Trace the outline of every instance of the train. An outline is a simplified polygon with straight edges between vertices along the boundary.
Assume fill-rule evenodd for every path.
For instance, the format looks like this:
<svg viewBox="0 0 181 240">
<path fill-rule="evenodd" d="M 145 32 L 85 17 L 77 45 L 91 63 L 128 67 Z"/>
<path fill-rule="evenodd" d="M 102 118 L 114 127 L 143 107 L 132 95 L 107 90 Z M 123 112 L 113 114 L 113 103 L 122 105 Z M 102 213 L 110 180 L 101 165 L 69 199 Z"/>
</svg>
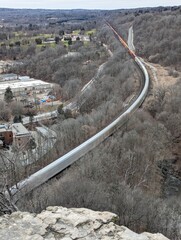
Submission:
<svg viewBox="0 0 181 240">
<path fill-rule="evenodd" d="M 110 136 L 119 128 L 130 118 L 131 114 L 139 108 L 145 99 L 147 95 L 149 87 L 149 76 L 147 71 L 144 65 L 138 57 L 132 52 L 124 41 L 119 35 L 113 27 L 109 23 L 109 25 L 114 32 L 119 38 L 120 41 L 123 45 L 126 48 L 140 70 L 143 74 L 144 78 L 144 85 L 139 94 L 136 98 L 134 102 L 118 117 L 111 123 L 106 127 L 90 138 L 66 154 L 30 176 L 26 179 L 20 182 L 14 186 L 10 189 L 12 196 L 14 196 L 14 201 L 16 201 L 29 192 L 46 182 L 53 177 L 71 165 L 87 153 L 95 148 L 99 144 L 103 142 L 104 140 Z"/>
<path fill-rule="evenodd" d="M 127 44 L 124 40 L 117 32 L 113 26 L 108 22 L 106 20 L 106 23 L 112 30 L 122 44 L 128 52 L 133 59 L 137 58 L 136 57 L 136 54 L 129 48 Z"/>
</svg>

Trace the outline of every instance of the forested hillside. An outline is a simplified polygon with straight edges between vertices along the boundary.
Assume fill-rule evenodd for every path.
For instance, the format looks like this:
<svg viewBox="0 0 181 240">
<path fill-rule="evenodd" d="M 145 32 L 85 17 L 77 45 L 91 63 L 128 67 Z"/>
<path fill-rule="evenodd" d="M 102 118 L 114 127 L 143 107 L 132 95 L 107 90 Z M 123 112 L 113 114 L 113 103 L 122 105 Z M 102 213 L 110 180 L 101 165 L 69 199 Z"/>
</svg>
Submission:
<svg viewBox="0 0 181 240">
<path fill-rule="evenodd" d="M 166 66 L 173 65 L 180 69 L 181 63 L 181 33 L 180 29 L 181 23 L 181 10 L 173 12 L 167 11 L 161 14 L 160 13 L 156 14 L 151 14 L 151 13 L 143 15 L 136 17 L 133 25 L 135 33 L 135 43 L 137 50 L 138 54 L 149 59 L 149 61 L 156 63 L 160 63 Z"/>
<path fill-rule="evenodd" d="M 58 43 L 52 47 L 40 48 L 36 47 L 32 53 L 24 56 L 22 63 L 11 68 L 16 73 L 42 79 L 49 82 L 55 82 L 62 99 L 66 104 L 77 98 L 79 99 L 77 111 L 73 112 L 69 111 L 65 114 L 62 109 L 63 105 L 58 106 L 59 114 L 52 127 L 57 135 L 57 140 L 52 150 L 42 159 L 34 163 L 30 167 L 18 169 L 18 177 L 27 176 L 66 153 L 112 122 L 133 100 L 140 90 L 142 83 L 142 75 L 132 59 L 108 26 L 105 21 L 109 21 L 126 41 L 128 34 L 128 29 L 133 25 L 136 53 L 148 62 L 161 64 L 174 82 L 164 85 L 159 78 L 163 72 L 155 79 L 151 68 L 146 65 L 150 75 L 151 82 L 147 99 L 142 105 L 130 118 L 123 128 L 119 129 L 101 144 L 74 164 L 47 183 L 25 196 L 17 202 L 18 209 L 34 212 L 39 212 L 49 205 L 60 205 L 68 207 L 85 207 L 100 211 L 105 210 L 115 212 L 120 217 L 120 223 L 137 232 L 147 231 L 152 232 L 160 232 L 169 238 L 175 240 L 180 240 L 181 236 L 180 228 L 181 224 L 181 139 L 181 75 L 180 71 L 181 55 L 181 36 L 180 25 L 181 21 L 180 8 L 173 8 L 143 9 L 106 11 L 90 12 L 89 21 L 83 21 L 83 27 L 80 32 L 90 31 L 91 27 L 95 27 L 88 43 L 77 40 L 72 44 Z M 73 32 L 80 23 L 75 22 L 65 25 L 56 20 L 52 27 L 52 23 L 45 29 L 43 24 L 42 30 L 46 33 L 52 29 L 56 33 L 65 30 Z M 79 98 L 83 86 L 94 78 L 94 83 L 86 94 L 85 98 Z M 16 180 L 12 176 L 6 181 L 10 184 Z M 51 18 L 55 12 L 48 12 Z M 81 16 L 85 18 L 85 13 Z"/>
<path fill-rule="evenodd" d="M 135 14 L 134 12 L 129 14 L 119 13 L 111 15 L 108 19 L 110 20 L 125 39 L 127 39 L 127 37 L 123 32 L 124 27 L 133 25 L 134 35 L 134 43 L 136 47 L 136 53 L 140 56 L 149 59 L 150 62 L 163 64 L 165 66 L 169 66 L 173 65 L 178 69 L 180 69 L 181 63 L 181 33 L 180 29 L 181 21 L 181 8 L 177 7 L 179 8 L 173 9 L 168 9 L 158 10 L 152 9 L 145 11 L 137 11 Z"/>
<path fill-rule="evenodd" d="M 181 209 L 180 200 L 180 188 L 175 186 L 171 187 L 175 178 L 179 182 L 179 169 L 170 169 L 176 167 L 175 163 L 180 161 L 180 153 L 171 156 L 169 152 L 173 150 L 173 144 L 180 139 L 181 114 L 180 110 L 172 108 L 177 102 L 180 91 L 180 87 L 171 93 L 170 99 L 162 98 L 162 106 L 155 119 L 147 111 L 147 107 L 143 110 L 139 110 L 123 129 L 109 138 L 95 150 L 84 157 L 72 167 L 63 174 L 60 179 L 51 182 L 32 195 L 27 197 L 26 206 L 21 201 L 21 207 L 27 210 L 27 200 L 28 202 L 28 211 L 39 211 L 49 205 L 61 205 L 69 207 L 85 207 L 97 210 L 99 209 L 112 211 L 118 214 L 120 218 L 120 225 L 121 223 L 138 232 L 145 231 L 156 232 L 160 232 L 171 239 L 180 240 L 180 215 Z M 152 104 L 161 101 L 161 97 L 159 94 L 159 98 L 152 102 Z M 172 182 L 169 183 L 169 177 Z"/>
<path fill-rule="evenodd" d="M 41 193 L 35 191 L 29 203 L 28 211 L 39 211 L 49 205 L 61 205 L 71 207 L 86 207 L 97 210 L 108 210 L 117 213 L 120 218 L 120 223 L 125 225 L 138 232 L 140 231 L 161 232 L 171 239 L 180 240 L 181 206 L 180 201 L 180 170 L 179 166 L 180 157 L 179 146 L 181 129 L 180 92 L 181 92 L 179 78 L 177 78 L 176 84 L 171 87 L 158 86 L 150 89 L 150 96 L 141 109 L 137 111 L 127 124 L 93 151 L 84 157 L 72 167 L 63 173 L 60 179 L 54 180 L 41 188 Z M 146 13 L 136 16 L 132 13 L 127 15 L 112 14 L 112 22 L 123 37 L 127 38 L 127 30 L 133 22 L 135 34 L 135 43 L 138 54 L 154 61 L 153 54 L 159 56 L 157 62 L 177 68 L 180 62 L 179 53 L 179 42 L 180 32 L 178 26 L 180 19 L 178 12 L 167 12 L 161 13 Z M 126 99 L 123 94 L 130 93 L 129 89 L 133 83 L 132 77 L 134 73 L 130 64 L 126 61 L 127 57 L 120 44 L 107 26 L 103 24 L 99 30 L 98 35 L 101 41 L 107 43 L 116 55 L 108 61 L 102 77 L 97 84 L 98 95 L 95 91 L 82 108 L 83 112 L 87 111 L 86 119 L 89 121 L 82 120 L 87 125 L 95 127 L 99 125 L 101 119 L 105 121 L 108 115 L 112 116 L 121 110 L 115 103 Z M 170 40 L 163 40 L 166 29 Z M 125 89 L 123 79 L 127 79 L 128 85 Z M 99 122 L 93 123 L 90 119 L 99 119 Z M 23 208 L 23 202 L 20 203 L 22 208 L 27 210 L 27 204 Z M 76 140 L 80 135 L 80 130 L 76 135 Z M 123 84 L 118 87 L 120 79 Z M 96 110 L 102 115 L 96 115 Z M 61 146 L 66 141 L 62 139 Z M 106 113 L 103 109 L 111 110 Z M 169 27 L 171 23 L 173 28 Z"/>
</svg>

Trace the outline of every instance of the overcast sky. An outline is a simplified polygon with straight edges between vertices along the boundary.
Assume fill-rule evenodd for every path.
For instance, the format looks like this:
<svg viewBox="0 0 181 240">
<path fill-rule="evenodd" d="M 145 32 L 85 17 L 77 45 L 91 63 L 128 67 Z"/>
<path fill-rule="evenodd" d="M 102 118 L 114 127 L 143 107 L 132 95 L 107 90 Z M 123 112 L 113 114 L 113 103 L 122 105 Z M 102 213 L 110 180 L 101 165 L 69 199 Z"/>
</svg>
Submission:
<svg viewBox="0 0 181 240">
<path fill-rule="evenodd" d="M 8 8 L 34 8 L 55 9 L 75 9 L 79 8 L 88 9 L 115 9 L 128 8 L 149 7 L 162 6 L 166 6 L 181 5 L 181 0 L 111 0 L 60 0 L 0 0 L 0 7 L 3 8 L 7 7 Z"/>
</svg>

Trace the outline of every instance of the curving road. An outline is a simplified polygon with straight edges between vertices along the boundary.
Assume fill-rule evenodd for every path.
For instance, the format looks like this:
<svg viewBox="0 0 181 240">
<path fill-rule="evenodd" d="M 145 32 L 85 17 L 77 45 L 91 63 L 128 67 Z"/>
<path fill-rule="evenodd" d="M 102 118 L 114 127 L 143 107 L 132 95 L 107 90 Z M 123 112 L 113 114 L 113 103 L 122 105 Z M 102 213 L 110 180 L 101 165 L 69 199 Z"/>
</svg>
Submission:
<svg viewBox="0 0 181 240">
<path fill-rule="evenodd" d="M 117 36 L 122 44 L 128 51 L 143 74 L 144 78 L 144 85 L 142 89 L 139 94 L 129 108 L 126 109 L 119 117 L 106 127 L 102 130 L 86 141 L 66 154 L 47 166 L 33 174 L 28 178 L 20 182 L 15 186 L 12 187 L 11 190 L 12 195 L 14 195 L 14 201 L 20 199 L 21 195 L 24 195 L 39 186 L 44 183 L 57 174 L 72 164 L 94 148 L 112 134 L 126 122 L 134 111 L 139 108 L 139 107 L 147 96 L 149 85 L 149 78 L 148 73 L 144 65 L 138 57 L 132 52 L 124 41 L 110 24 L 108 24 Z"/>
</svg>

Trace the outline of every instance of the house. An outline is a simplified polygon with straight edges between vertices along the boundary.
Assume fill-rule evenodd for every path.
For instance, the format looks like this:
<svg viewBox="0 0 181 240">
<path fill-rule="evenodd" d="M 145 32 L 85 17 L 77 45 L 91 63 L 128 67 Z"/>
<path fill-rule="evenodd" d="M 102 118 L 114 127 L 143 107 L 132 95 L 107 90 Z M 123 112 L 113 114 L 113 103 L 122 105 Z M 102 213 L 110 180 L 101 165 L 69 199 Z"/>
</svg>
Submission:
<svg viewBox="0 0 181 240">
<path fill-rule="evenodd" d="M 43 43 L 55 43 L 55 38 L 48 38 L 44 40 Z"/>
</svg>

